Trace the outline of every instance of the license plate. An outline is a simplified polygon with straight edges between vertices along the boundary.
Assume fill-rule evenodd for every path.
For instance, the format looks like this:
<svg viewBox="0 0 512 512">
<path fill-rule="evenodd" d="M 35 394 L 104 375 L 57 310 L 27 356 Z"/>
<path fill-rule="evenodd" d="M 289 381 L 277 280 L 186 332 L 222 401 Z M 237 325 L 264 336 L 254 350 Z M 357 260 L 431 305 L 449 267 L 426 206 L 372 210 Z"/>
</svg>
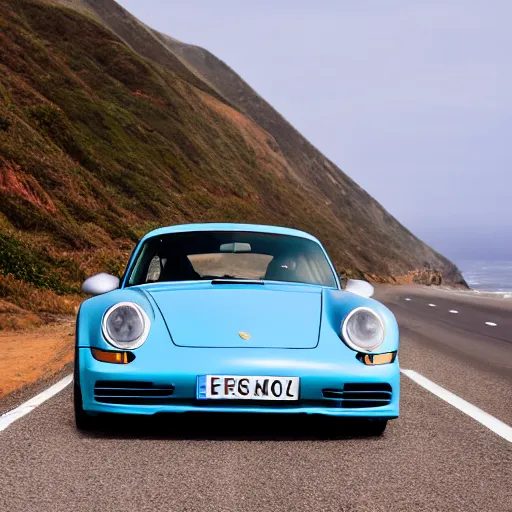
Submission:
<svg viewBox="0 0 512 512">
<path fill-rule="evenodd" d="M 295 401 L 299 399 L 299 377 L 255 376 L 211 375 L 203 375 L 198 377 L 197 386 L 197 399 L 223 399 L 248 400 Z"/>
</svg>

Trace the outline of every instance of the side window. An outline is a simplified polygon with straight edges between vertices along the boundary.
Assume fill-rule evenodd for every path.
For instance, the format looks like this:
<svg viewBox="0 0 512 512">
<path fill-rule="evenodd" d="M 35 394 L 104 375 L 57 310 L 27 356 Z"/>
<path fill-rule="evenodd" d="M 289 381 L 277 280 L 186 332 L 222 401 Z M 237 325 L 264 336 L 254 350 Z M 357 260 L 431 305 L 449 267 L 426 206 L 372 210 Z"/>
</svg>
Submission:
<svg viewBox="0 0 512 512">
<path fill-rule="evenodd" d="M 151 261 L 148 270 L 146 278 L 146 282 L 154 282 L 159 280 L 162 268 L 162 262 L 159 255 L 155 255 Z"/>
</svg>

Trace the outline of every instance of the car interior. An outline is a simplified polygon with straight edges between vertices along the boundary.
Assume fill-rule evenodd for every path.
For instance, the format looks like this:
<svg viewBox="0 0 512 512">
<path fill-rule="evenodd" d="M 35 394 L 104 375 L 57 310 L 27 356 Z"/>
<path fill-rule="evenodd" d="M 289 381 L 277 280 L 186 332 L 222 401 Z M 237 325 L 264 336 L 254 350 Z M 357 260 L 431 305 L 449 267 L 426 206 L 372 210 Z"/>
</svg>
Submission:
<svg viewBox="0 0 512 512">
<path fill-rule="evenodd" d="M 333 273 L 319 245 L 313 241 L 299 237 L 261 233 L 220 233 L 202 232 L 200 233 L 182 233 L 167 235 L 148 240 L 140 252 L 129 280 L 129 285 L 150 283 L 223 279 L 253 279 L 275 281 L 322 284 L 337 288 Z M 259 260 L 250 260 L 250 256 L 268 256 Z M 209 260 L 210 265 L 204 265 L 204 259 Z M 203 267 L 209 271 L 201 271 Z"/>
</svg>

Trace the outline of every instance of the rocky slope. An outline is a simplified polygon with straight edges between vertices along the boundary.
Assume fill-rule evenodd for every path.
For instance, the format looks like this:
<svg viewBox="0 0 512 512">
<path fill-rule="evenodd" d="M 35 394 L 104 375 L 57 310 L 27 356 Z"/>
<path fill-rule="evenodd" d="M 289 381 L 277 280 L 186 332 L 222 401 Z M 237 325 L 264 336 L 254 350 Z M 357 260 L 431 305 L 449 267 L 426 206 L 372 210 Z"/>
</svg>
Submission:
<svg viewBox="0 0 512 512">
<path fill-rule="evenodd" d="M 227 65 L 203 49 L 184 44 L 148 28 L 111 0 L 3 0 L 0 12 L 0 295 L 16 306 L 44 315 L 73 312 L 80 300 L 80 284 L 87 274 L 101 270 L 119 274 L 135 241 L 147 230 L 159 225 L 199 221 L 236 221 L 278 224 L 311 231 L 324 242 L 340 272 L 386 282 L 400 281 L 429 269 L 451 282 L 464 284 L 457 267 L 412 235 L 352 180 L 310 144 Z"/>
</svg>

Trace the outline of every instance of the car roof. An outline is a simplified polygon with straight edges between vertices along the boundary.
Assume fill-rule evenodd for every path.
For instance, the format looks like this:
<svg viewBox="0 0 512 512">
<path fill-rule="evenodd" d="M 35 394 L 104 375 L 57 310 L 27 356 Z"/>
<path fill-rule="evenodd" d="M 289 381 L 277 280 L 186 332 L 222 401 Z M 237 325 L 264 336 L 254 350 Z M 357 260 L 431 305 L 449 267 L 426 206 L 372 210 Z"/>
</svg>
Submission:
<svg viewBox="0 0 512 512">
<path fill-rule="evenodd" d="M 318 239 L 309 233 L 296 229 L 270 225 L 231 223 L 192 223 L 169 226 L 158 228 L 151 231 L 146 234 L 141 241 L 157 236 L 168 234 L 201 231 L 228 231 L 251 232 L 288 235 L 302 237 L 320 243 Z"/>
</svg>

